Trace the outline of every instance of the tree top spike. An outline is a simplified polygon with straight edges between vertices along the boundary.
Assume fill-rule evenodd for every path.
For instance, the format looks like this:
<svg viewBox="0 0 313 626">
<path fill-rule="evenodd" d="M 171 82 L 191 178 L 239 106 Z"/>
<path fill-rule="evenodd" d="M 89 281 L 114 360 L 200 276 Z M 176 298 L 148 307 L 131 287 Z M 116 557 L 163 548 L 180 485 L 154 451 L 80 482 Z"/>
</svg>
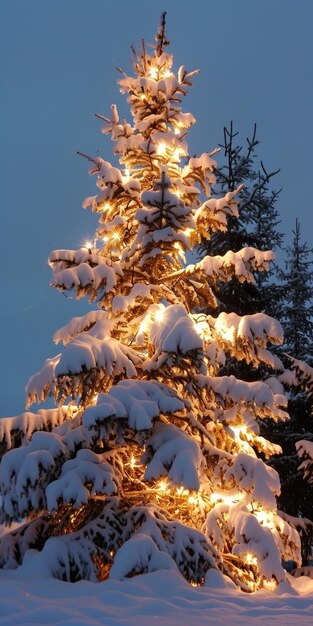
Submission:
<svg viewBox="0 0 313 626">
<path fill-rule="evenodd" d="M 166 11 L 161 14 L 161 15 L 158 29 L 155 38 L 155 40 L 157 44 L 156 50 L 157 56 L 161 56 L 163 52 L 164 47 L 169 45 L 169 41 L 166 36 Z"/>
</svg>

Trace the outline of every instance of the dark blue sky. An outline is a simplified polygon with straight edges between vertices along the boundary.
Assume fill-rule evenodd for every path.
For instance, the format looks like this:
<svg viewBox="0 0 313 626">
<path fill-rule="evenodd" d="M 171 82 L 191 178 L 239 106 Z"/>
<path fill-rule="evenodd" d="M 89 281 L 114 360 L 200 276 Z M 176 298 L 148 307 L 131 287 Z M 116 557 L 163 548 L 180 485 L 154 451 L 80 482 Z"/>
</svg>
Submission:
<svg viewBox="0 0 313 626">
<path fill-rule="evenodd" d="M 94 155 L 98 152 L 107 160 L 111 159 L 111 142 L 101 135 L 94 113 L 108 114 L 112 102 L 119 104 L 121 111 L 128 112 L 118 91 L 116 64 L 129 71 L 129 44 L 138 44 L 143 36 L 148 42 L 153 40 L 159 15 L 164 10 L 168 10 L 168 30 L 176 68 L 183 63 L 190 69 L 201 68 L 183 108 L 195 115 L 197 122 L 189 137 L 190 153 L 199 153 L 212 149 L 222 141 L 222 128 L 232 119 L 244 138 L 250 133 L 253 123 L 257 122 L 261 144 L 259 154 L 269 169 L 282 168 L 276 185 L 283 188 L 279 204 L 283 229 L 289 239 L 296 217 L 300 218 L 304 237 L 312 247 L 312 205 L 311 196 L 313 127 L 312 110 L 313 88 L 313 4 L 312 0 L 215 0 L 171 0 L 165 1 L 129 0 L 2 0 L 0 8 L 1 95 L 2 175 L 1 193 L 2 197 L 1 223 L 2 243 L 1 286 L 1 370 L 0 415 L 14 415 L 24 410 L 24 387 L 30 375 L 39 369 L 45 359 L 58 353 L 51 340 L 53 331 L 84 310 L 83 305 L 67 300 L 59 293 L 49 288 L 50 273 L 45 261 L 51 249 L 64 247 L 75 248 L 94 231 L 95 218 L 80 208 L 83 199 L 94 192 L 94 181 L 87 176 L 87 163 L 75 155 L 77 148 Z"/>
</svg>

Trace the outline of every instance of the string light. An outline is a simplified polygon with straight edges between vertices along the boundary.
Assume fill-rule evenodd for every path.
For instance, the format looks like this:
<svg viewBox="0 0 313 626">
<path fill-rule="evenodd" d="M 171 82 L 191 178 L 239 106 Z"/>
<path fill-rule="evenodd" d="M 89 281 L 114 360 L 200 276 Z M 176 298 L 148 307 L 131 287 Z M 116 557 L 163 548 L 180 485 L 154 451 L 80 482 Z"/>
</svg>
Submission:
<svg viewBox="0 0 313 626">
<path fill-rule="evenodd" d="M 164 316 L 164 309 L 159 309 L 155 314 L 155 320 L 157 321 L 161 321 Z"/>
<path fill-rule="evenodd" d="M 245 554 L 244 561 L 247 565 L 257 565 L 257 558 L 251 553 L 249 552 Z"/>
<path fill-rule="evenodd" d="M 163 143 L 162 143 L 157 146 L 157 151 L 156 149 L 157 154 L 161 156 L 165 155 L 166 151 L 166 145 Z"/>
<path fill-rule="evenodd" d="M 156 79 L 158 76 L 158 69 L 155 67 L 151 67 L 149 71 L 149 74 L 151 78 Z"/>
</svg>

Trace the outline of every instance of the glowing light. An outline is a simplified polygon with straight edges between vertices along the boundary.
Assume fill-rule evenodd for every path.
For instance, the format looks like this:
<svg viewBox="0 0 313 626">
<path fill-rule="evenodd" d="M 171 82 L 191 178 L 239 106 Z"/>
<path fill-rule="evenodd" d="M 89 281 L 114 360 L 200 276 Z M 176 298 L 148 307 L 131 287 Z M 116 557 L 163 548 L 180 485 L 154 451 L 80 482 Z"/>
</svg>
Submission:
<svg viewBox="0 0 313 626">
<path fill-rule="evenodd" d="M 190 236 L 192 233 L 193 232 L 191 228 L 187 228 L 184 230 L 184 234 L 188 237 L 190 237 Z"/>
<path fill-rule="evenodd" d="M 244 562 L 248 565 L 257 565 L 257 559 L 253 554 L 248 552 L 244 557 Z"/>
<path fill-rule="evenodd" d="M 102 239 L 103 243 L 107 243 L 109 239 L 109 238 L 106 234 Z"/>
<path fill-rule="evenodd" d="M 139 334 L 142 334 L 146 332 L 148 327 L 147 320 L 145 319 L 140 323 L 139 328 Z"/>
<path fill-rule="evenodd" d="M 162 156 L 165 155 L 166 151 L 166 145 L 163 143 L 162 143 L 157 146 L 157 151 L 156 151 L 158 155 Z"/>
<path fill-rule="evenodd" d="M 104 209 L 108 210 L 110 207 L 110 203 L 108 202 L 107 201 L 104 205 Z"/>
<path fill-rule="evenodd" d="M 168 490 L 168 485 L 166 480 L 165 479 L 160 481 L 159 482 L 157 485 L 157 490 L 162 493 L 166 493 Z"/>
<path fill-rule="evenodd" d="M 181 153 L 181 149 L 180 148 L 177 148 L 173 151 L 173 155 L 172 155 L 175 160 L 180 160 Z"/>
<path fill-rule="evenodd" d="M 85 247 L 89 249 L 91 248 L 93 244 L 92 245 L 92 241 L 88 240 L 86 242 L 85 240 L 84 247 Z"/>
<path fill-rule="evenodd" d="M 131 456 L 130 465 L 131 469 L 135 469 L 134 468 L 136 464 L 136 460 L 134 456 L 134 455 Z"/>
<path fill-rule="evenodd" d="M 221 502 L 227 505 L 228 506 L 235 504 L 244 499 L 245 495 L 244 493 L 238 492 L 228 495 L 227 495 L 216 493 L 212 493 L 210 497 L 210 501 L 213 505 L 217 502 Z"/>
<path fill-rule="evenodd" d="M 164 309 L 159 309 L 155 314 L 155 320 L 157 321 L 161 321 L 164 315 Z"/>
<path fill-rule="evenodd" d="M 112 558 L 114 555 L 114 551 L 112 550 L 109 551 L 109 556 Z"/>
<path fill-rule="evenodd" d="M 158 75 L 158 69 L 155 67 L 151 67 L 149 71 L 149 74 L 151 78 L 156 79 L 157 79 Z"/>
<path fill-rule="evenodd" d="M 277 587 L 277 582 L 272 578 L 273 579 L 269 580 L 264 579 L 263 582 L 264 588 L 269 591 L 274 591 Z"/>
<path fill-rule="evenodd" d="M 118 241 L 120 239 L 120 235 L 118 233 L 114 233 L 112 237 L 113 240 Z"/>
<path fill-rule="evenodd" d="M 174 129 L 174 133 L 177 135 L 180 134 L 181 131 L 183 127 L 183 124 L 181 122 L 177 122 L 177 123 Z"/>
<path fill-rule="evenodd" d="M 247 429 L 245 425 L 238 427 L 232 426 L 232 430 L 234 434 L 235 438 L 237 441 L 241 439 L 241 435 L 245 435 L 247 433 Z"/>
<path fill-rule="evenodd" d="M 125 168 L 124 171 L 124 175 L 125 177 L 129 177 L 130 175 L 130 170 L 127 168 Z"/>
<path fill-rule="evenodd" d="M 233 342 L 234 338 L 235 331 L 235 327 L 233 326 L 229 326 L 231 327 L 226 327 L 219 329 L 219 333 L 223 339 L 227 340 L 225 341 Z"/>
<path fill-rule="evenodd" d="M 141 93 L 139 97 L 143 102 L 145 100 L 146 96 L 143 92 L 142 95 Z"/>
<path fill-rule="evenodd" d="M 194 326 L 195 329 L 197 333 L 203 340 L 207 340 L 212 339 L 212 335 L 211 332 L 210 327 L 206 321 L 202 321 L 198 321 L 200 322 L 195 321 Z"/>
<path fill-rule="evenodd" d="M 175 193 L 175 195 L 179 198 L 181 198 L 181 194 L 180 190 L 176 190 Z"/>
<path fill-rule="evenodd" d="M 273 519 L 270 513 L 269 512 L 261 511 L 256 511 L 254 512 L 255 516 L 261 525 L 265 527 L 273 527 Z"/>
</svg>

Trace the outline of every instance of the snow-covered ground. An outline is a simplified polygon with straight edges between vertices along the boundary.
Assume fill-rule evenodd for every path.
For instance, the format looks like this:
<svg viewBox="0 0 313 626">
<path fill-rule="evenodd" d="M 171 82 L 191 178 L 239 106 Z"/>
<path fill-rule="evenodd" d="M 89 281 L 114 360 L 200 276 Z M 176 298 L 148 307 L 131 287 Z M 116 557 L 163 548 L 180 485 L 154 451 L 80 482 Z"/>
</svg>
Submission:
<svg viewBox="0 0 313 626">
<path fill-rule="evenodd" d="M 313 581 L 305 577 L 295 580 L 292 594 L 287 592 L 283 586 L 274 593 L 260 591 L 254 594 L 246 594 L 235 589 L 215 571 L 211 570 L 205 588 L 193 588 L 173 571 L 163 571 L 136 577 L 122 582 L 110 581 L 96 584 L 87 582 L 67 583 L 30 573 L 27 565 L 14 571 L 0 571 L 0 624 L 4 626 L 35 626 L 53 624 L 60 626 L 136 626 L 175 626 L 206 625 L 257 626 L 313 626 Z"/>
</svg>

